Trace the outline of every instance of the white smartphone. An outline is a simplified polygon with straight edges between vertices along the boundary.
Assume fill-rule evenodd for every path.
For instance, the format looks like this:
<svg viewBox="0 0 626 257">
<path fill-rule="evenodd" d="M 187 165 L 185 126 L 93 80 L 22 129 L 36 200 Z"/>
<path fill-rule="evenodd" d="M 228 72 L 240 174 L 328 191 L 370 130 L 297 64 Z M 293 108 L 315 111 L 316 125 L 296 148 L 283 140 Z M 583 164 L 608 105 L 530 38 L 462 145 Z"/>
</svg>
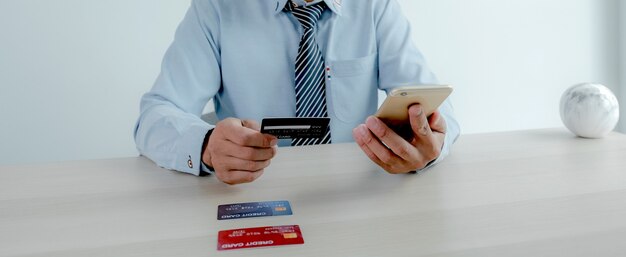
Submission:
<svg viewBox="0 0 626 257">
<path fill-rule="evenodd" d="M 427 117 L 434 112 L 452 92 L 453 88 L 449 85 L 416 85 L 396 88 L 391 91 L 378 110 L 375 116 L 386 122 L 397 124 L 408 123 L 408 108 L 413 104 L 420 103 Z"/>
</svg>

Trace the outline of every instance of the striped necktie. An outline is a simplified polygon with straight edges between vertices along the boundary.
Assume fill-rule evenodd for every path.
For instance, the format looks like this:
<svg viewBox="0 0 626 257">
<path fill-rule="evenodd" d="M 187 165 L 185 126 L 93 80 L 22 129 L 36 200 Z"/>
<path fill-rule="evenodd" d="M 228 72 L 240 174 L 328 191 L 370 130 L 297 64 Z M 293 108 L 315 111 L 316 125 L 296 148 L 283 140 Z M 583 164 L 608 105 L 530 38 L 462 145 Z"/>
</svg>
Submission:
<svg viewBox="0 0 626 257">
<path fill-rule="evenodd" d="M 325 77 L 324 71 L 325 63 L 321 52 L 316 42 L 315 37 L 316 24 L 324 11 L 327 7 L 324 2 L 309 6 L 304 6 L 292 7 L 289 1 L 285 9 L 292 12 L 304 29 L 304 33 L 300 42 L 295 67 L 296 117 L 328 117 L 326 102 Z M 330 126 L 329 126 L 323 138 L 296 138 L 292 140 L 292 146 L 327 144 L 331 143 Z"/>
</svg>

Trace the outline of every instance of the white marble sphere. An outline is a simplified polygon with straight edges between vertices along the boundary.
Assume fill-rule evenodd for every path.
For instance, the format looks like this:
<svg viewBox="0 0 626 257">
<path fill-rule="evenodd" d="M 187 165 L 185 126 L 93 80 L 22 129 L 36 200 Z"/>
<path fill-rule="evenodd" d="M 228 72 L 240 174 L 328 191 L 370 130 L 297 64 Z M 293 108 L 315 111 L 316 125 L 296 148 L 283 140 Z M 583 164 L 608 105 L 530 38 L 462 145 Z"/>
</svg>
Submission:
<svg viewBox="0 0 626 257">
<path fill-rule="evenodd" d="M 598 84 L 585 83 L 572 86 L 563 93 L 560 103 L 560 115 L 563 122 L 569 130 L 578 136 L 586 138 L 602 138 L 614 129 L 619 119 L 619 104 L 614 94 L 605 86 Z"/>
</svg>

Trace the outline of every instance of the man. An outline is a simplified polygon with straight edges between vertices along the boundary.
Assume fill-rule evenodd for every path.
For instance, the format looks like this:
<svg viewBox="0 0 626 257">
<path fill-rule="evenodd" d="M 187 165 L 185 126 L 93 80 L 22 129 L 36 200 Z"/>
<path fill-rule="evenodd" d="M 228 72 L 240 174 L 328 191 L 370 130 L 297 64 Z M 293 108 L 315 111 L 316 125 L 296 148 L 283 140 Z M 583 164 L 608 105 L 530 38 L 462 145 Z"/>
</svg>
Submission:
<svg viewBox="0 0 626 257">
<path fill-rule="evenodd" d="M 387 90 L 400 86 L 435 83 L 436 79 L 428 69 L 422 56 L 412 43 L 409 25 L 396 0 L 194 0 L 178 29 L 174 41 L 164 57 L 161 73 L 151 91 L 144 95 L 141 102 L 141 112 L 135 132 L 135 140 L 139 151 L 162 167 L 198 175 L 214 172 L 218 179 L 228 184 L 252 182 L 259 177 L 275 155 L 277 146 L 349 142 L 354 140 L 371 160 L 390 173 L 408 173 L 435 164 L 447 155 L 460 130 L 447 100 L 438 111 L 427 118 L 417 104 L 408 109 L 413 138 L 404 139 L 377 118 L 367 117 L 376 111 L 378 89 Z M 330 129 L 324 139 L 317 142 L 282 140 L 259 132 L 259 121 L 265 117 L 309 117 L 331 117 Z M 209 98 L 214 100 L 216 113 L 220 120 L 215 126 L 206 123 L 199 118 Z"/>
</svg>

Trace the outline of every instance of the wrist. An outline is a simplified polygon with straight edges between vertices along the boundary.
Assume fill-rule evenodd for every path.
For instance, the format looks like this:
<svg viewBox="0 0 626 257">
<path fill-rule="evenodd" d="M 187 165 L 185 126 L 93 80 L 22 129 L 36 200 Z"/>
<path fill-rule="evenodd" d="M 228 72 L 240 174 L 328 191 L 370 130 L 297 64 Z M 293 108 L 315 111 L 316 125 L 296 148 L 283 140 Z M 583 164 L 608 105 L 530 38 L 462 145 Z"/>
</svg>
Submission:
<svg viewBox="0 0 626 257">
<path fill-rule="evenodd" d="M 202 164 L 201 171 L 207 172 L 210 173 L 214 172 L 212 165 L 210 153 L 207 150 L 207 149 L 211 134 L 213 133 L 214 129 L 210 129 L 205 135 L 202 147 L 201 156 L 202 156 L 201 160 Z"/>
</svg>

